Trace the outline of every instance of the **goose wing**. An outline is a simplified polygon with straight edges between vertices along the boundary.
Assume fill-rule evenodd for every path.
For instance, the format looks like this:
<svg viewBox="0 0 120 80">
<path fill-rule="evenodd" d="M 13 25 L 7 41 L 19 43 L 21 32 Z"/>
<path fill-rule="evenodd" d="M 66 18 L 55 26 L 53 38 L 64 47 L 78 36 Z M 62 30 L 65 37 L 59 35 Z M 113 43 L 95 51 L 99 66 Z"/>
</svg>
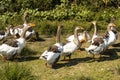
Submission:
<svg viewBox="0 0 120 80">
<path fill-rule="evenodd" d="M 13 39 L 10 39 L 4 42 L 4 44 L 6 44 L 12 47 L 18 47 L 18 41 Z"/>
<path fill-rule="evenodd" d="M 5 35 L 5 31 L 1 30 L 3 31 L 0 31 L 0 35 Z"/>
</svg>

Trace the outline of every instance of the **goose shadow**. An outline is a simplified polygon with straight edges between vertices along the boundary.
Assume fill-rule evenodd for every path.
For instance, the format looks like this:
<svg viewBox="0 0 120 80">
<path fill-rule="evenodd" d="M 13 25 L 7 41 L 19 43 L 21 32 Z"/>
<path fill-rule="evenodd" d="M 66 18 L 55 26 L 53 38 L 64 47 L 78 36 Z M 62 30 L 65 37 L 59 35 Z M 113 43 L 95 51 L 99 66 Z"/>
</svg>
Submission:
<svg viewBox="0 0 120 80">
<path fill-rule="evenodd" d="M 101 56 L 98 61 L 100 62 L 104 61 L 108 61 L 115 60 L 119 58 L 120 58 L 120 57 L 117 52 L 120 52 L 120 49 L 118 48 L 111 48 L 113 49 L 108 49 L 102 54 L 102 58 Z"/>
<path fill-rule="evenodd" d="M 120 47 L 120 43 L 116 43 L 116 44 L 111 45 L 114 47 Z"/>
<path fill-rule="evenodd" d="M 22 62 L 29 61 L 38 60 L 39 58 L 39 56 L 23 56 L 15 58 L 16 59 L 14 61 L 18 62 Z"/>
<path fill-rule="evenodd" d="M 28 42 L 32 42 L 41 41 L 45 41 L 45 39 L 41 37 L 37 38 L 37 39 L 33 37 L 31 39 L 27 39 Z"/>
<path fill-rule="evenodd" d="M 23 48 L 23 49 L 20 54 L 19 54 L 15 57 L 15 61 L 21 62 L 34 60 L 39 59 L 39 56 L 37 56 L 37 51 L 32 50 L 28 47 L 27 47 Z"/>
<path fill-rule="evenodd" d="M 87 63 L 92 62 L 91 60 L 93 59 L 90 57 L 86 57 L 84 58 L 74 58 L 69 61 L 63 61 L 65 62 L 61 61 L 59 62 L 61 63 L 57 63 L 54 69 L 58 69 L 64 67 L 68 67 L 76 65 L 80 63 L 89 62 Z"/>
</svg>

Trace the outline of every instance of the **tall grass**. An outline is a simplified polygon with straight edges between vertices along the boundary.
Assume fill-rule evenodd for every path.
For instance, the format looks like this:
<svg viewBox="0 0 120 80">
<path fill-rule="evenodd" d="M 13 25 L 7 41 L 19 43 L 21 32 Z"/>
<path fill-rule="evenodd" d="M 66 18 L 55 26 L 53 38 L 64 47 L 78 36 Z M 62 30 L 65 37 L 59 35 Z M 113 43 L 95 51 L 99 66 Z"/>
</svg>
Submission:
<svg viewBox="0 0 120 80">
<path fill-rule="evenodd" d="M 26 65 L 21 65 L 17 63 L 13 63 L 13 64 L 8 63 L 4 65 L 1 66 L 3 67 L 0 67 L 0 80 L 35 80 L 35 78 L 36 77 L 32 76 L 30 69 L 25 66 Z"/>
</svg>

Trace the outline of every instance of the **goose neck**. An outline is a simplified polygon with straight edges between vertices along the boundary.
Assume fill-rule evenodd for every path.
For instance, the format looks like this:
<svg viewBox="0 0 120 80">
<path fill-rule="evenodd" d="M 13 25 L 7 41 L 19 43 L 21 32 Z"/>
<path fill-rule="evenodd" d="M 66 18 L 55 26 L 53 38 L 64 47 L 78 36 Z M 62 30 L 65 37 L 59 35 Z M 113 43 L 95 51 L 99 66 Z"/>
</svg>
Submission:
<svg viewBox="0 0 120 80">
<path fill-rule="evenodd" d="M 78 37 L 78 30 L 75 30 L 74 33 L 74 40 L 73 40 L 76 45 L 79 46 L 80 43 Z"/>
<path fill-rule="evenodd" d="M 59 27 L 58 26 L 56 38 L 56 43 L 60 43 L 61 42 L 60 39 L 61 41 L 60 37 L 61 33 L 61 28 Z"/>
</svg>

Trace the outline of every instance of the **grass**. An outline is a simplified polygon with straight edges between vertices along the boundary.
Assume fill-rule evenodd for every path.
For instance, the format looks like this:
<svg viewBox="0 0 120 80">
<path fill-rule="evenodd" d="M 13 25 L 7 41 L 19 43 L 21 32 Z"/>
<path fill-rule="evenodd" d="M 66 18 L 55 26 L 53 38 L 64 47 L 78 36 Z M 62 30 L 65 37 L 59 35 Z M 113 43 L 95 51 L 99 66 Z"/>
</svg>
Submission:
<svg viewBox="0 0 120 80">
<path fill-rule="evenodd" d="M 27 42 L 27 46 L 22 52 L 22 57 L 18 58 L 15 59 L 17 60 L 11 61 L 5 61 L 7 62 L 0 61 L 0 65 L 4 65 L 9 63 L 8 62 L 11 64 L 13 64 L 17 63 L 18 65 L 23 64 L 23 65 L 27 65 L 28 69 L 30 69 L 31 73 L 31 75 L 35 76 L 35 79 L 33 80 L 119 80 L 120 78 L 120 47 L 110 47 L 110 49 L 106 51 L 104 55 L 102 55 L 102 58 L 98 59 L 95 61 L 92 60 L 92 55 L 87 54 L 87 52 L 85 51 L 74 51 L 76 52 L 72 55 L 72 59 L 70 62 L 66 61 L 60 61 L 64 58 L 62 57 L 61 57 L 55 69 L 53 69 L 45 67 L 45 61 L 39 59 L 39 56 L 46 50 L 48 46 L 54 44 L 55 42 L 55 37 L 50 37 L 42 36 L 42 34 L 40 37 L 46 40 L 44 41 L 39 41 L 31 42 Z M 90 44 L 91 43 L 86 43 L 81 47 L 88 47 Z M 66 35 L 63 35 L 62 38 L 63 40 L 61 41 L 65 42 L 65 39 Z M 119 43 L 120 39 L 119 41 L 120 38 L 119 38 L 116 43 Z M 96 57 L 97 59 L 97 56 Z"/>
<path fill-rule="evenodd" d="M 29 68 L 24 65 L 21 64 L 21 65 L 17 63 L 12 64 L 8 62 L 8 63 L 1 66 L 0 69 L 0 73 L 1 77 L 0 80 L 34 80 L 35 79 L 34 76 L 32 76 L 30 71 Z"/>
</svg>

